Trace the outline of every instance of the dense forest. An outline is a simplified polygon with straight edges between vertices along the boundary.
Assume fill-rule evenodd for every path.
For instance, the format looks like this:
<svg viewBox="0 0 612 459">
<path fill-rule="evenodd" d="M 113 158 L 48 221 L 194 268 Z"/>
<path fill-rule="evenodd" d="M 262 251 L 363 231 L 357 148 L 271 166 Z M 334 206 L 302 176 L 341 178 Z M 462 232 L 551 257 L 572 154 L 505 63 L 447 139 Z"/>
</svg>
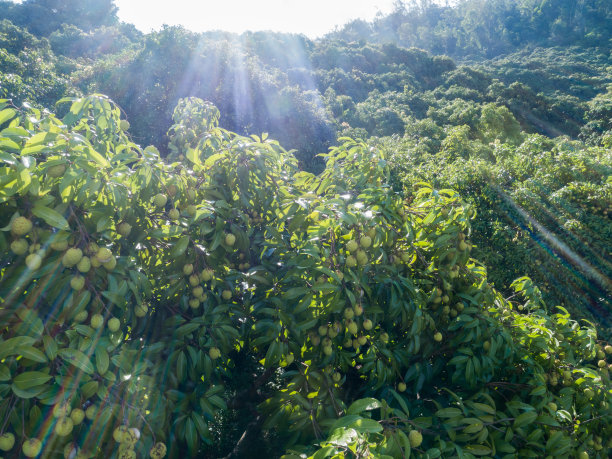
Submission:
<svg viewBox="0 0 612 459">
<path fill-rule="evenodd" d="M 397 1 L 391 14 L 351 22 L 318 39 L 272 32 L 193 32 L 174 25 L 146 34 L 119 20 L 113 0 L 26 0 L 19 3 L 0 1 L 0 278 L 0 447 L 10 457 L 21 457 L 10 441 L 40 435 L 39 418 L 47 414 L 71 425 L 68 432 L 21 448 L 27 457 L 134 457 L 150 450 L 150 457 L 392 457 L 608 457 L 612 430 L 609 341 L 612 336 L 612 3 L 605 0 L 523 0 Z M 121 444 L 118 450 L 92 441 L 88 428 Z M 120 383 L 135 360 L 141 383 Z M 67 414 L 90 409 L 87 428 Z M 62 384 L 80 395 L 65 406 Z M 65 441 L 74 428 L 83 444 Z M 123 428 L 104 432 L 106 422 Z M 148 406 L 147 420 L 136 407 Z"/>
</svg>

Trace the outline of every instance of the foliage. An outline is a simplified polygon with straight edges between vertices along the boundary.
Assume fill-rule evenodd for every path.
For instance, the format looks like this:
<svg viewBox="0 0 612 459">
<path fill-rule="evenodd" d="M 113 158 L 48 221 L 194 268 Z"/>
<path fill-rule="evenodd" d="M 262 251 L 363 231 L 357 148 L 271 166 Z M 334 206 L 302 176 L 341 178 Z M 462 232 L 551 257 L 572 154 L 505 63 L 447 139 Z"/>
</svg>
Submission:
<svg viewBox="0 0 612 459">
<path fill-rule="evenodd" d="M 538 135 L 528 135 L 521 141 L 516 136 L 514 145 L 496 140 L 489 145 L 471 137 L 467 125 L 437 134 L 444 138 L 436 144 L 423 144 L 415 131 L 412 138 L 384 141 L 384 148 L 390 152 L 392 168 L 397 176 L 397 187 L 407 186 L 423 180 L 430 181 L 434 186 L 453 188 L 474 205 L 478 217 L 472 227 L 478 256 L 489 269 L 489 278 L 500 288 L 525 273 L 542 286 L 546 302 L 552 305 L 563 305 L 575 315 L 597 323 L 605 337 L 610 335 L 612 305 L 609 300 L 612 289 L 609 280 L 612 276 L 611 268 L 606 258 L 612 244 L 610 220 L 612 212 L 612 190 L 609 178 L 612 174 L 612 159 L 610 149 L 591 147 L 562 137 L 554 141 Z M 431 142 L 437 136 L 421 127 L 419 132 Z M 484 141 L 488 143 L 492 136 L 485 136 Z M 500 134 L 501 127 L 491 131 Z"/>
<path fill-rule="evenodd" d="M 129 140 L 119 109 L 105 97 L 96 95 L 74 101 L 63 118 L 33 109 L 19 111 L 3 102 L 0 118 L 0 299 L 0 429 L 15 435 L 18 443 L 7 450 L 15 456 L 26 438 L 40 438 L 43 456 L 130 457 L 145 455 L 156 442 L 166 444 L 169 456 L 243 457 L 266 448 L 268 457 L 345 457 L 424 457 L 473 456 L 526 457 L 574 457 L 579 453 L 605 458 L 611 446 L 609 352 L 592 327 L 578 325 L 564 311 L 548 314 L 539 288 L 526 277 L 512 283 L 516 296 L 508 300 L 488 283 L 485 267 L 470 257 L 473 209 L 454 192 L 419 182 L 402 194 L 389 187 L 390 169 L 382 149 L 346 138 L 325 156 L 326 168 L 319 176 L 297 170 L 297 161 L 276 142 L 263 137 L 243 137 L 217 127 L 217 109 L 196 99 L 180 101 L 168 136 L 181 161 L 163 161 L 154 147 L 141 148 Z M 232 418 L 247 424 L 230 443 Z M 68 421 L 79 409 L 88 413 L 82 422 Z"/>
</svg>

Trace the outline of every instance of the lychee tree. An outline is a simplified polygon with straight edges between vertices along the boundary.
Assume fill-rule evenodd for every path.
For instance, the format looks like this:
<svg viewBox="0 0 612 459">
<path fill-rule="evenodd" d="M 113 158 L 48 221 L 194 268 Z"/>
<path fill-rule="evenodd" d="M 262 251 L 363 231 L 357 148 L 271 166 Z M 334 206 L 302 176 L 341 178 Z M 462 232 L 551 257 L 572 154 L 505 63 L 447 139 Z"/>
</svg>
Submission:
<svg viewBox="0 0 612 459">
<path fill-rule="evenodd" d="M 325 156 L 327 167 L 319 176 L 299 171 L 294 157 L 265 136 L 242 137 L 217 127 L 217 109 L 196 99 L 181 101 L 170 134 L 174 162 L 163 160 L 155 147 L 142 148 L 130 141 L 116 105 L 102 95 L 73 100 L 64 119 L 30 109 L 16 110 L 3 100 L 0 110 L 0 447 L 7 457 L 222 457 L 454 457 L 587 457 L 607 457 L 611 430 L 609 364 L 612 347 L 598 340 L 595 329 L 576 323 L 562 310 L 548 314 L 538 287 L 525 277 L 514 282 L 515 296 L 507 300 L 487 283 L 486 268 L 470 257 L 471 211 L 452 190 L 436 190 L 424 182 L 403 195 L 391 190 L 385 158 L 379 150 L 348 138 Z M 186 138 L 171 137 L 184 129 L 183 113 L 203 114 L 200 122 L 192 115 Z"/>
</svg>

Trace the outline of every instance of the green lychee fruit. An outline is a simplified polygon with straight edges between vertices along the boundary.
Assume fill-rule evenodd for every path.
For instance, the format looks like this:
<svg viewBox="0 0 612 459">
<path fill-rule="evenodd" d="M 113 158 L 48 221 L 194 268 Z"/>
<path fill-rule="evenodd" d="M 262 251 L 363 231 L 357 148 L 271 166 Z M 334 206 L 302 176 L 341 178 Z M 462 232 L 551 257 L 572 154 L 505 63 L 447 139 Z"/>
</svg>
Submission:
<svg viewBox="0 0 612 459">
<path fill-rule="evenodd" d="M 102 315 L 98 314 L 94 314 L 91 318 L 90 322 L 90 326 L 95 329 L 99 329 L 103 325 L 104 321 L 104 319 Z"/>
<path fill-rule="evenodd" d="M 13 447 L 15 443 L 15 438 L 14 434 L 9 432 L 5 432 L 4 434 L 0 435 L 0 450 L 4 451 L 8 451 L 13 448 Z"/>
<path fill-rule="evenodd" d="M 29 246 L 28 242 L 25 239 L 21 238 L 12 242 L 10 246 L 12 252 L 16 255 L 24 255 L 28 250 Z"/>
<path fill-rule="evenodd" d="M 362 248 L 366 249 L 370 247 L 372 243 L 372 240 L 370 236 L 364 236 L 360 238 L 360 244 Z"/>
<path fill-rule="evenodd" d="M 85 283 L 85 278 L 80 275 L 76 275 L 71 278 L 70 283 L 71 288 L 76 291 L 80 291 L 84 287 Z"/>
<path fill-rule="evenodd" d="M 82 257 L 83 257 L 83 253 L 81 249 L 77 248 L 69 248 L 65 253 L 62 259 L 62 263 L 64 267 L 70 268 L 78 264 Z"/>
<path fill-rule="evenodd" d="M 230 290 L 223 290 L 222 294 L 222 298 L 227 301 L 231 299 L 232 297 L 232 291 Z"/>
<path fill-rule="evenodd" d="M 59 436 L 63 437 L 68 435 L 72 432 L 74 425 L 72 419 L 69 417 L 63 417 L 58 420 L 55 426 L 55 433 Z"/>
<path fill-rule="evenodd" d="M 404 382 L 400 382 L 397 387 L 397 388 L 399 392 L 403 392 L 405 391 L 407 387 L 405 383 Z"/>
<path fill-rule="evenodd" d="M 357 261 L 355 257 L 351 255 L 346 258 L 346 266 L 350 268 L 354 268 L 357 264 Z"/>
<path fill-rule="evenodd" d="M 78 271 L 82 273 L 86 273 L 90 271 L 91 267 L 91 261 L 89 257 L 85 256 L 83 256 L 76 266 Z"/>
<path fill-rule="evenodd" d="M 130 234 L 132 227 L 129 223 L 125 222 L 123 222 L 118 226 L 117 231 L 122 236 L 126 237 Z"/>
<path fill-rule="evenodd" d="M 369 319 L 365 319 L 367 320 L 364 320 L 362 325 L 364 329 L 364 330 L 368 331 L 372 329 L 373 325 L 373 322 Z"/>
<path fill-rule="evenodd" d="M 211 347 L 209 350 L 209 357 L 213 360 L 215 360 L 221 357 L 221 351 L 216 347 Z"/>
<path fill-rule="evenodd" d="M 11 231 L 14 235 L 19 236 L 25 235 L 31 231 L 33 226 L 32 222 L 25 217 L 21 216 L 14 219 L 11 225 Z"/>
<path fill-rule="evenodd" d="M 410 445 L 412 448 L 416 448 L 420 446 L 422 442 L 423 438 L 421 433 L 420 432 L 416 430 L 411 430 L 408 437 L 409 439 Z"/>
<path fill-rule="evenodd" d="M 170 220 L 178 220 L 179 216 L 180 218 L 180 213 L 175 207 L 168 212 L 168 216 Z"/>
<path fill-rule="evenodd" d="M 442 337 L 443 338 L 441 333 L 440 332 L 436 332 L 434 335 L 434 339 L 437 343 L 438 342 L 442 341 Z"/>
<path fill-rule="evenodd" d="M 82 409 L 78 408 L 75 408 L 75 409 L 71 411 L 70 416 L 75 426 L 81 424 L 81 423 L 84 419 L 85 415 L 85 413 Z"/>
<path fill-rule="evenodd" d="M 104 247 L 97 249 L 97 251 L 95 257 L 100 263 L 104 263 L 108 262 L 113 258 L 113 254 L 112 253 L 108 248 Z"/>
<path fill-rule="evenodd" d="M 158 442 L 151 448 L 150 453 L 150 457 L 153 459 L 161 459 L 165 456 L 167 452 L 167 448 L 165 444 L 160 442 Z"/>
<path fill-rule="evenodd" d="M 25 262 L 28 268 L 33 271 L 39 269 L 42 263 L 42 257 L 37 253 L 33 253 L 29 255 L 26 258 Z"/>
<path fill-rule="evenodd" d="M 118 331 L 120 327 L 120 321 L 118 318 L 112 317 L 114 318 L 109 319 L 107 323 L 107 326 L 110 331 L 113 332 L 113 333 Z"/>
<path fill-rule="evenodd" d="M 193 272 L 194 268 L 193 264 L 185 264 L 183 267 L 183 274 L 187 276 L 190 276 Z"/>
<path fill-rule="evenodd" d="M 168 199 L 166 195 L 160 193 L 155 196 L 153 201 L 155 206 L 158 208 L 163 208 L 166 204 Z"/>
<path fill-rule="evenodd" d="M 354 240 L 350 240 L 346 245 L 346 249 L 350 252 L 352 253 L 356 251 L 358 248 L 358 243 Z"/>
<path fill-rule="evenodd" d="M 235 244 L 236 238 L 236 236 L 231 233 L 228 233 L 225 237 L 225 244 L 231 247 Z"/>
<path fill-rule="evenodd" d="M 40 440 L 36 438 L 32 438 L 25 441 L 22 447 L 22 453 L 27 457 L 37 457 L 40 453 L 42 448 L 42 444 Z"/>
</svg>

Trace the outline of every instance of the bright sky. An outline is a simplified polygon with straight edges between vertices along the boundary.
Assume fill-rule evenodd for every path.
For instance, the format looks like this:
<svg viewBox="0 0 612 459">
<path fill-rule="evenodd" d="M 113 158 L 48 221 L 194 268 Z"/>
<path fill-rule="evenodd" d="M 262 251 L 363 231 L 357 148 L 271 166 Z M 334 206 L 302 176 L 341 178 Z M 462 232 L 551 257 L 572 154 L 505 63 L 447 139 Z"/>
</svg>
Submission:
<svg viewBox="0 0 612 459">
<path fill-rule="evenodd" d="M 188 29 L 197 32 L 212 30 L 221 30 L 240 33 L 249 30 L 254 31 L 269 30 L 283 32 L 302 33 L 311 38 L 319 37 L 332 30 L 336 25 L 341 26 L 356 18 L 370 20 L 374 18 L 377 12 L 388 13 L 392 11 L 393 0 L 169 0 L 115 0 L 120 20 L 133 24 L 141 31 L 148 32 L 152 29 L 159 29 L 163 24 L 174 25 L 182 25 Z"/>
</svg>

